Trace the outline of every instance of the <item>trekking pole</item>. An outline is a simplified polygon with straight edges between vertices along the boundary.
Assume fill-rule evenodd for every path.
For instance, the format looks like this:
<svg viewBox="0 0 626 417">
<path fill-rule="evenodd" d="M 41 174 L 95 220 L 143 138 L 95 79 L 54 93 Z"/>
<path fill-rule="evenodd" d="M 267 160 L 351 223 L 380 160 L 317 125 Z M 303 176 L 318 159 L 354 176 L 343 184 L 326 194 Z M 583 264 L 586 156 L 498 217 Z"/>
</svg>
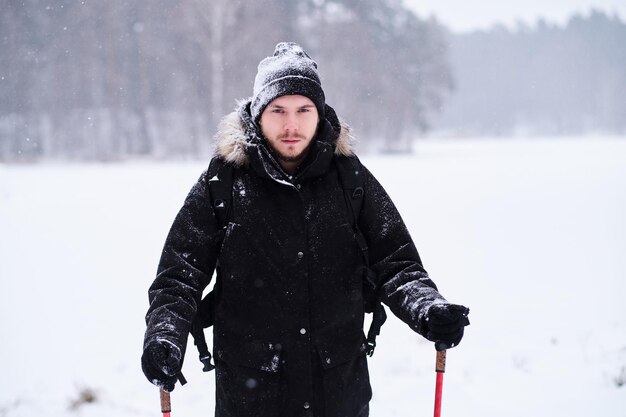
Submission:
<svg viewBox="0 0 626 417">
<path fill-rule="evenodd" d="M 171 409 L 171 404 L 170 393 L 160 388 L 160 397 L 161 411 L 164 417 L 170 417 Z M 182 372 L 179 372 L 177 376 L 178 380 L 181 384 L 181 385 L 185 385 L 187 382 Z"/>
<path fill-rule="evenodd" d="M 436 381 L 435 398 L 434 413 L 434 417 L 440 417 L 441 411 L 442 392 L 443 382 L 443 376 L 445 372 L 446 350 L 437 351 L 436 356 Z"/>
<path fill-rule="evenodd" d="M 160 396 L 161 412 L 163 413 L 163 417 L 170 417 L 171 410 L 171 406 L 170 393 L 165 391 L 162 389 L 160 389 Z"/>
</svg>

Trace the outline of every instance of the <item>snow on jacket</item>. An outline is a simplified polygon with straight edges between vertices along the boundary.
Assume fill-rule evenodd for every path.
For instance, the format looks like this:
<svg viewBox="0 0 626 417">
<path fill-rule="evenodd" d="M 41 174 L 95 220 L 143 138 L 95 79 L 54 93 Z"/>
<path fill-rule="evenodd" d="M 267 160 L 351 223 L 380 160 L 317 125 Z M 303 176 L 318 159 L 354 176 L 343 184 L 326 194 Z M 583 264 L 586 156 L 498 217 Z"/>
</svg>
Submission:
<svg viewBox="0 0 626 417">
<path fill-rule="evenodd" d="M 204 288 L 209 284 L 217 264 L 220 272 L 217 282 L 214 331 L 214 356 L 216 360 L 216 417 L 266 416 L 271 417 L 284 416 L 348 417 L 367 416 L 371 393 L 365 351 L 363 289 L 366 265 L 347 216 L 346 204 L 334 160 L 352 156 L 349 128 L 339 120 L 329 106 L 310 150 L 296 175 L 289 176 L 280 168 L 250 117 L 249 102 L 243 102 L 237 110 L 224 118 L 218 131 L 216 156 L 234 165 L 232 208 L 225 228 L 220 229 L 214 215 L 208 183 L 217 173 L 204 172 L 187 197 L 171 228 L 165 243 L 156 278 L 149 291 L 150 306 L 146 317 L 147 327 L 145 343 L 158 339 L 165 340 L 185 351 L 188 333 Z M 425 314 L 429 305 L 444 301 L 425 271 L 413 242 L 396 208 L 382 187 L 367 169 L 363 168 L 365 191 L 359 226 L 368 243 L 369 265 L 377 280 L 379 296 L 392 312 L 422 336 L 427 332 Z"/>
</svg>

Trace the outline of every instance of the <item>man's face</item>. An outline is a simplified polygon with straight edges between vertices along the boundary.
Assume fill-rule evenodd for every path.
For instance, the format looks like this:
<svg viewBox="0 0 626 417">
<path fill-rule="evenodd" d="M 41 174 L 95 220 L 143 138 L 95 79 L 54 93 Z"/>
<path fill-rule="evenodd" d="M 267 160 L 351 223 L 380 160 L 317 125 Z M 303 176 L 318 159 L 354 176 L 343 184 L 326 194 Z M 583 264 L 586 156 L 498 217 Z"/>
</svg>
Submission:
<svg viewBox="0 0 626 417">
<path fill-rule="evenodd" d="M 316 132 L 319 119 L 317 108 L 309 98 L 299 95 L 288 95 L 276 98 L 264 109 L 259 122 L 263 135 L 277 155 L 281 165 L 288 173 L 292 173 L 299 164 L 303 160 Z"/>
</svg>

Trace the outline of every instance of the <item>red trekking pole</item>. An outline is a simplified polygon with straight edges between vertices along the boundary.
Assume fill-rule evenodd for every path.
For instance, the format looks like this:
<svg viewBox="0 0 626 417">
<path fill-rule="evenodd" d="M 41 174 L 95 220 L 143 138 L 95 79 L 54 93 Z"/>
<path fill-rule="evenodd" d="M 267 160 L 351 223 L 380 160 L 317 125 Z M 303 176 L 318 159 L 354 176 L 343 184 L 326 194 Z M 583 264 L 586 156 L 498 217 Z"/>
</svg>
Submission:
<svg viewBox="0 0 626 417">
<path fill-rule="evenodd" d="M 170 417 L 171 409 L 171 404 L 170 393 L 160 388 L 160 399 L 161 411 L 164 417 Z M 185 385 L 187 382 L 181 371 L 178 375 L 178 381 L 182 384 L 180 385 Z"/>
<path fill-rule="evenodd" d="M 441 351 L 437 351 L 436 358 L 436 381 L 435 398 L 434 413 L 434 417 L 440 417 L 441 411 L 442 392 L 443 382 L 443 376 L 445 372 L 446 353 L 445 349 Z"/>
<path fill-rule="evenodd" d="M 160 396 L 161 410 L 163 414 L 163 417 L 170 417 L 171 409 L 171 404 L 170 393 L 165 391 L 162 389 L 160 389 Z"/>
</svg>

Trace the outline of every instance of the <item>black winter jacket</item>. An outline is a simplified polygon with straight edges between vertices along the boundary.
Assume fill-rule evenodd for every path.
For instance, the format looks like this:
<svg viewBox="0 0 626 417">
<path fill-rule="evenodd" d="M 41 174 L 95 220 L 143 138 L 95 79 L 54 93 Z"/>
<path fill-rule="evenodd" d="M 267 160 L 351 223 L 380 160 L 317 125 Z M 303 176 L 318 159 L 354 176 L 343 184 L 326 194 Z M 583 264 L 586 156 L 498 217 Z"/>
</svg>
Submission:
<svg viewBox="0 0 626 417">
<path fill-rule="evenodd" d="M 214 330 L 214 356 L 216 360 L 216 417 L 295 417 L 300 416 L 349 417 L 366 416 L 371 395 L 365 352 L 363 293 L 365 262 L 347 217 L 346 205 L 334 160 L 351 156 L 349 128 L 338 121 L 333 109 L 327 106 L 325 120 L 320 124 L 317 137 L 299 171 L 293 176 L 288 176 L 275 161 L 250 118 L 249 103 L 245 102 L 220 124 L 216 156 L 234 165 L 233 200 L 228 226 L 220 231 L 213 210 L 208 182 L 216 179 L 214 171 L 203 173 L 187 197 L 171 228 L 164 247 L 156 278 L 149 291 L 150 307 L 146 316 L 147 326 L 145 345 L 156 339 L 166 340 L 185 351 L 188 333 L 204 288 L 209 284 L 218 263 L 220 272 L 217 283 Z M 418 253 L 396 208 L 382 187 L 364 167 L 365 193 L 359 225 L 369 247 L 369 265 L 377 280 L 379 296 L 392 312 L 419 334 L 427 334 L 425 315 L 429 305 L 444 301 L 422 266 Z"/>
</svg>

